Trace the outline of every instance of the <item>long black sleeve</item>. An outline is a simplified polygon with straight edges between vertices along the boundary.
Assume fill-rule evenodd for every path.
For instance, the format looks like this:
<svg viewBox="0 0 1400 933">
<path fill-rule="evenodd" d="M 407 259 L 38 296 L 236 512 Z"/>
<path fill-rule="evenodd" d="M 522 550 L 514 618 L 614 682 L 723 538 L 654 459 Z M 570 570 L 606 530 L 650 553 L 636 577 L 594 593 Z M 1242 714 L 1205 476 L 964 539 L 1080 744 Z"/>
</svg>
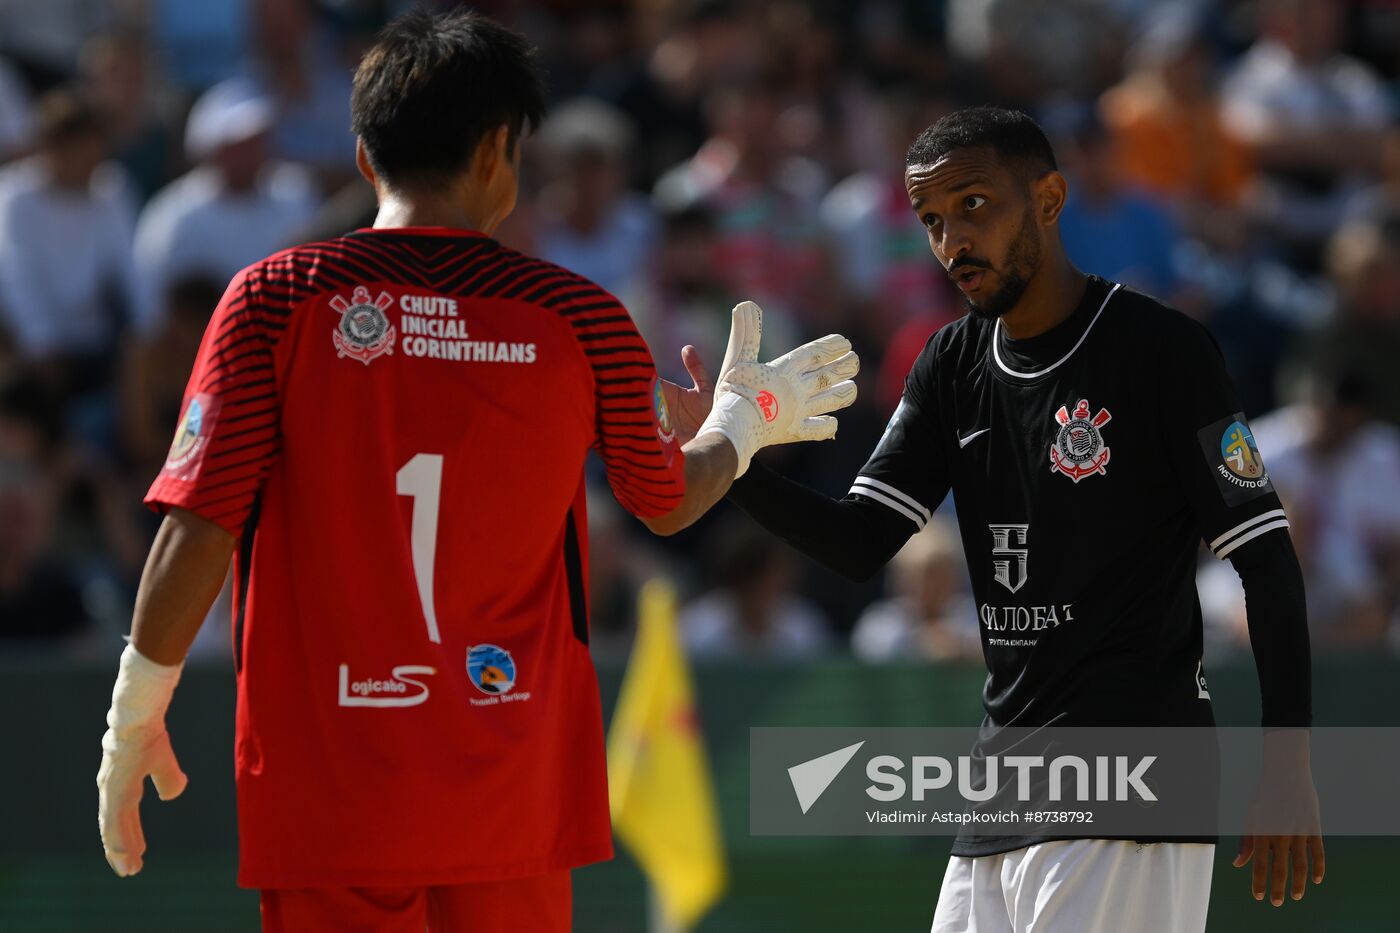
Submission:
<svg viewBox="0 0 1400 933">
<path fill-rule="evenodd" d="M 881 504 L 857 497 L 835 500 L 779 474 L 756 462 L 731 487 L 727 497 L 766 529 L 829 569 L 853 580 L 868 580 L 896 554 L 917 527 L 900 514 Z"/>
<path fill-rule="evenodd" d="M 1311 668 L 1303 576 L 1289 534 L 1277 531 L 1261 536 L 1234 551 L 1230 558 L 1245 589 L 1248 631 L 1259 677 L 1262 702 L 1262 724 L 1264 728 L 1306 728 L 1312 725 Z"/>
</svg>

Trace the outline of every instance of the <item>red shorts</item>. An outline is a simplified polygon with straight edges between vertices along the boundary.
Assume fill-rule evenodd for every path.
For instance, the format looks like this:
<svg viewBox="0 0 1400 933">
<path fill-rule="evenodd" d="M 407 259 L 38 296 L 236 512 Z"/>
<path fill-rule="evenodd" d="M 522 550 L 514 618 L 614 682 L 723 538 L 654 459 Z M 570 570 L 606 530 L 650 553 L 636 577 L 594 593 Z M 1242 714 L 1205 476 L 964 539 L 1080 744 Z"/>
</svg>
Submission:
<svg viewBox="0 0 1400 933">
<path fill-rule="evenodd" d="M 548 874 L 513 880 L 430 887 L 265 889 L 261 893 L 262 928 L 267 933 L 422 933 L 475 933 L 479 931 L 515 930 L 536 933 L 568 933 L 571 927 L 571 881 L 568 869 Z"/>
</svg>

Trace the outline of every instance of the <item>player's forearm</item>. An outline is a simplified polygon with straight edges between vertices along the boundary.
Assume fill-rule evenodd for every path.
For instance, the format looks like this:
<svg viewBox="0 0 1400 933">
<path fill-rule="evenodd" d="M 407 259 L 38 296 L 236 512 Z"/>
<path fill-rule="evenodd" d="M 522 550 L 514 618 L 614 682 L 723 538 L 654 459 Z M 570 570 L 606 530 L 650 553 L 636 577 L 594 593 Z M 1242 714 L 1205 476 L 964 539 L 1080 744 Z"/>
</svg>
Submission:
<svg viewBox="0 0 1400 933">
<path fill-rule="evenodd" d="M 684 497 L 674 510 L 664 515 L 643 520 L 650 530 L 659 535 L 671 535 L 691 525 L 723 497 L 730 486 L 737 468 L 737 456 L 732 445 L 721 433 L 708 433 L 692 440 L 683 447 L 685 487 Z"/>
<path fill-rule="evenodd" d="M 896 554 L 915 529 L 906 519 L 885 507 L 857 500 L 834 500 L 755 463 L 730 489 L 729 498 L 765 528 L 823 566 L 852 580 L 868 580 Z"/>
<path fill-rule="evenodd" d="M 1310 773 L 1310 730 L 1279 728 L 1265 732 L 1263 738 L 1263 758 L 1266 768 L 1277 769 L 1286 768 L 1295 772 L 1306 774 Z"/>
<path fill-rule="evenodd" d="M 1239 549 L 1230 557 L 1245 589 L 1248 629 L 1259 678 L 1262 704 L 1262 725 L 1268 729 L 1308 728 L 1312 721 L 1310 649 L 1303 578 L 1291 541 L 1286 532 L 1280 531 L 1257 538 Z"/>
<path fill-rule="evenodd" d="M 235 541 L 222 527 L 183 509 L 172 509 L 161 524 L 143 572 L 137 596 L 132 626 L 132 644 L 146 658 L 158 664 L 175 665 L 183 660 L 204 618 L 223 585 Z"/>
</svg>

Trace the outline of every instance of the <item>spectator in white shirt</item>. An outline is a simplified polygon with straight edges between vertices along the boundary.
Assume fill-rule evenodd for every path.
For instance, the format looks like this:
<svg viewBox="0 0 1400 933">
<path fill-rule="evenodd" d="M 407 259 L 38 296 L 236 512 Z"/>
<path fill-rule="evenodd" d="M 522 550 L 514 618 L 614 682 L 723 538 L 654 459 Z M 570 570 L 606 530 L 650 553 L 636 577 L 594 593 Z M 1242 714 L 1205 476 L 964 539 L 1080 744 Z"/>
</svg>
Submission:
<svg viewBox="0 0 1400 933">
<path fill-rule="evenodd" d="M 688 649 L 696 659 L 728 658 L 809 659 L 829 652 L 833 645 L 828 621 L 818 609 L 795 593 L 796 569 L 791 551 L 759 529 L 731 523 L 715 528 L 713 541 L 723 546 L 710 549 L 716 561 L 713 573 L 717 587 L 686 605 L 680 615 L 681 634 Z"/>
<path fill-rule="evenodd" d="M 207 91 L 193 107 L 187 124 L 186 149 L 196 167 L 161 190 L 142 213 L 136 234 L 135 257 L 142 288 L 142 334 L 156 332 L 171 283 L 192 276 L 205 276 L 226 281 L 244 267 L 292 243 L 309 220 L 316 205 L 316 191 L 311 175 L 299 166 L 268 161 L 269 141 L 275 118 L 274 106 L 267 99 L 249 94 L 244 83 L 226 83 Z"/>
<path fill-rule="evenodd" d="M 1392 107 L 1381 81 L 1367 65 L 1340 53 L 1343 5 L 1327 0 L 1266 0 L 1260 6 L 1261 38 L 1246 52 L 1223 86 L 1225 126 L 1248 145 L 1262 174 L 1257 207 L 1279 236 L 1302 248 L 1294 255 L 1302 261 L 1317 260 L 1319 253 L 1312 249 L 1336 227 L 1366 176 L 1378 173 L 1383 134 L 1392 121 Z"/>
<path fill-rule="evenodd" d="M 46 94 L 37 105 L 37 153 L 0 171 L 0 322 L 20 356 L 43 363 L 65 393 L 93 388 L 109 375 L 112 354 L 135 303 L 131 262 L 131 206 L 129 189 L 116 166 L 104 165 L 107 138 L 97 109 L 77 90 L 62 88 Z"/>
<path fill-rule="evenodd" d="M 0 57 L 0 163 L 24 154 L 32 144 L 33 130 L 33 120 L 28 92 L 19 76 L 4 59 Z"/>
<path fill-rule="evenodd" d="M 558 106 L 539 130 L 538 139 L 549 178 L 539 198 L 535 246 L 541 257 L 576 271 L 617 295 L 629 293 L 648 264 L 659 229 L 649 199 L 626 187 L 627 168 L 635 135 L 627 117 L 611 105 L 581 97 Z"/>
<path fill-rule="evenodd" d="M 910 539 L 892 561 L 889 582 L 891 598 L 870 605 L 862 614 L 852 634 L 852 649 L 857 658 L 869 662 L 900 662 L 942 660 L 980 660 L 982 656 L 976 607 L 966 590 L 962 556 L 956 532 L 945 519 L 937 518 Z"/>
<path fill-rule="evenodd" d="M 1314 645 L 1319 649 L 1371 651 L 1385 646 L 1388 629 L 1400 603 L 1400 432 L 1369 415 L 1371 388 L 1359 373 L 1345 371 L 1310 373 L 1309 399 L 1255 420 L 1251 429 L 1292 526 L 1291 533 L 1307 583 L 1309 624 Z M 1246 644 L 1242 591 L 1229 565 L 1213 561 L 1200 571 L 1202 607 L 1211 623 Z"/>
</svg>

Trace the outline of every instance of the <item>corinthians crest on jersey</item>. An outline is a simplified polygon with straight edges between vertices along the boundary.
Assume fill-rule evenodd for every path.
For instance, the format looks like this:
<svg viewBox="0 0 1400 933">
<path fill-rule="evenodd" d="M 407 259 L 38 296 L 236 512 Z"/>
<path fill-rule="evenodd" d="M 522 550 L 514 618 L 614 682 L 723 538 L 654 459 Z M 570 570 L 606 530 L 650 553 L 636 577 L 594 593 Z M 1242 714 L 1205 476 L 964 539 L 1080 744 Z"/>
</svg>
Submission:
<svg viewBox="0 0 1400 933">
<path fill-rule="evenodd" d="M 368 288 L 356 285 L 349 300 L 339 295 L 332 296 L 329 306 L 340 314 L 339 324 L 331 333 L 340 358 L 348 357 L 359 360 L 366 365 L 379 356 L 392 353 L 397 337 L 396 329 L 390 324 L 385 312 L 393 303 L 393 298 L 385 291 L 381 291 L 378 297 L 372 300 Z"/>
<path fill-rule="evenodd" d="M 1111 419 L 1110 413 L 1102 408 L 1091 417 L 1089 403 L 1084 399 L 1079 399 L 1072 414 L 1064 405 L 1060 407 L 1053 417 L 1060 426 L 1049 452 L 1052 472 L 1060 472 L 1076 483 L 1088 476 L 1106 473 L 1106 466 L 1110 458 L 1110 450 L 1105 444 L 1101 430 Z"/>
</svg>

